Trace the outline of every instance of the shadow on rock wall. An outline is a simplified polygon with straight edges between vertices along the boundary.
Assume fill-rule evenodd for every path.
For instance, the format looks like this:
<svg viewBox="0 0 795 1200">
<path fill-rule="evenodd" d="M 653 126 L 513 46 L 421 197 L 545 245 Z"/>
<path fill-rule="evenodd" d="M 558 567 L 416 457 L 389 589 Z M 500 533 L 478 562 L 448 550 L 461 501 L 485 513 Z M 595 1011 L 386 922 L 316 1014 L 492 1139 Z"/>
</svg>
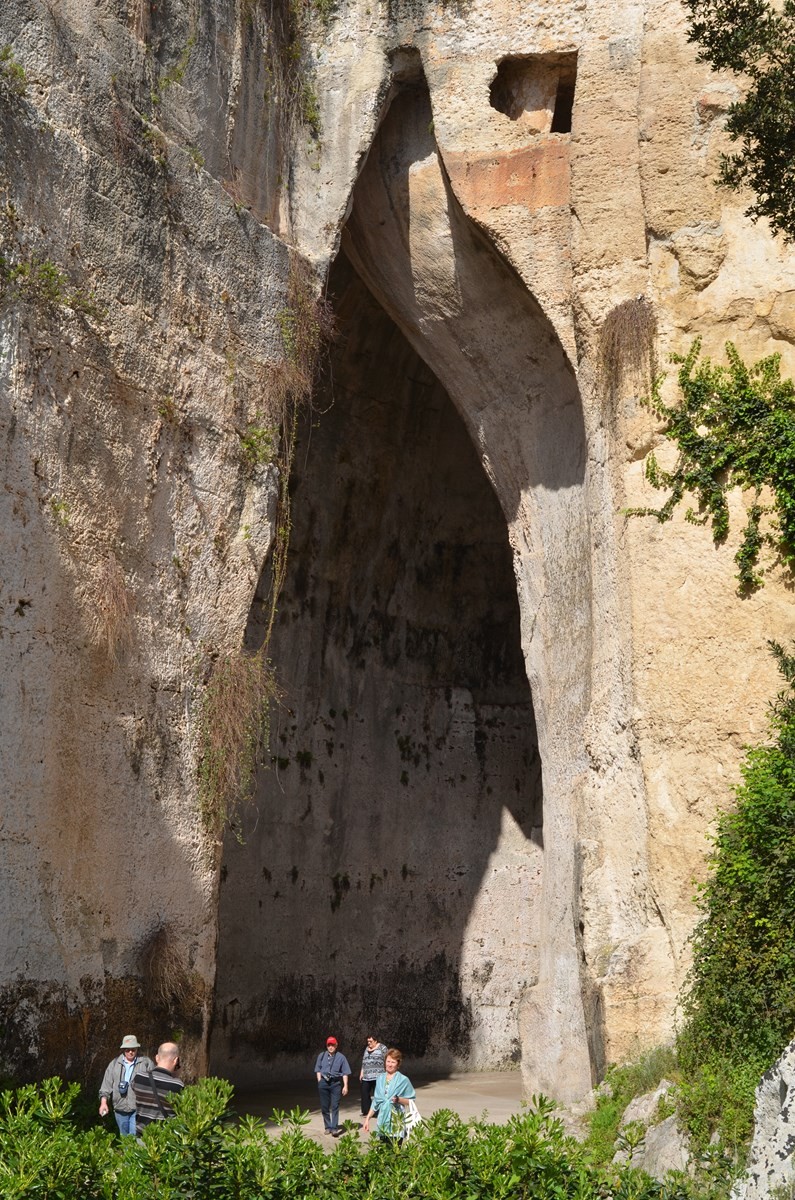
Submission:
<svg viewBox="0 0 795 1200">
<path fill-rule="evenodd" d="M 271 769 L 261 775 L 255 808 L 244 821 L 241 844 L 227 840 L 221 909 L 214 1064 L 241 1082 L 253 1082 L 260 1065 L 275 1073 L 302 1068 L 331 1029 L 353 1049 L 371 1029 L 428 1066 L 509 1065 L 518 1055 L 517 1005 L 534 972 L 541 845 L 541 781 L 532 703 L 521 651 L 516 587 L 504 518 L 463 424 L 440 385 L 341 256 L 331 279 L 340 332 L 314 413 L 303 429 L 296 460 L 290 569 L 270 650 L 285 697 L 273 716 Z M 256 604 L 248 633 L 255 644 L 262 628 Z"/>
</svg>

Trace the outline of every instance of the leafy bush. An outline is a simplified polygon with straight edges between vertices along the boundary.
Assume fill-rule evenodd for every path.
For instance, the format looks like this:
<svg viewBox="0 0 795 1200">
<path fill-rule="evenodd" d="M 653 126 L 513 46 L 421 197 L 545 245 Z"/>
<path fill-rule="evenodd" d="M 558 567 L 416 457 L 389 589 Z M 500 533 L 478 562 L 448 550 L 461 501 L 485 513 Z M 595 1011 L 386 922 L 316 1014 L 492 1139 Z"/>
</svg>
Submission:
<svg viewBox="0 0 795 1200">
<path fill-rule="evenodd" d="M 773 706 L 771 720 L 774 743 L 748 750 L 734 808 L 720 817 L 710 858 L 711 872 L 697 899 L 703 916 L 693 935 L 693 963 L 683 1004 L 685 1023 L 677 1042 L 683 1080 L 680 1089 L 682 1111 L 697 1145 L 705 1145 L 714 1129 L 720 1129 L 725 1143 L 732 1147 L 746 1142 L 752 1127 L 754 1089 L 762 1073 L 770 1067 L 794 1033 L 795 1019 L 795 658 L 774 642 L 770 644 L 786 684 Z"/>
<path fill-rule="evenodd" d="M 262 414 L 257 414 L 255 420 L 249 423 L 244 431 L 239 434 L 241 458 L 246 469 L 249 473 L 253 473 L 259 468 L 273 461 L 278 441 L 278 428 L 274 425 L 264 424 Z"/>
<path fill-rule="evenodd" d="M 6 1200 L 71 1197 L 87 1200 L 339 1200 L 558 1200 L 683 1200 L 687 1193 L 682 1182 L 666 1188 L 631 1168 L 595 1167 L 583 1146 L 566 1136 L 550 1102 L 538 1097 L 524 1113 L 500 1127 L 481 1121 L 465 1123 L 451 1111 L 436 1112 L 403 1146 L 375 1141 L 366 1146 L 349 1132 L 330 1153 L 303 1133 L 308 1117 L 298 1111 L 277 1115 L 282 1128 L 277 1138 L 268 1135 L 262 1122 L 250 1117 L 235 1122 L 228 1110 L 232 1089 L 225 1080 L 207 1079 L 174 1099 L 175 1118 L 147 1126 L 141 1139 L 117 1138 L 100 1129 L 81 1131 L 70 1118 L 78 1088 L 53 1079 L 0 1096 L 0 1192 Z"/>
<path fill-rule="evenodd" d="M 102 1176 L 112 1171 L 113 1158 L 112 1139 L 103 1129 L 80 1130 L 75 1122 L 73 1110 L 80 1091 L 78 1084 L 63 1084 L 59 1079 L 49 1079 L 38 1085 L 30 1085 L 0 1094 L 0 1194 L 6 1200 L 26 1200 L 80 1196 L 80 1200 L 98 1200 L 107 1194 L 102 1187 Z"/>
<path fill-rule="evenodd" d="M 791 5 L 758 0 L 684 0 L 690 17 L 689 40 L 699 42 L 699 60 L 709 62 L 714 69 L 729 69 L 744 76 L 743 99 L 730 105 L 726 130 L 736 147 L 736 153 L 721 157 L 720 182 L 734 189 L 752 188 L 756 199 L 746 211 L 751 218 L 768 217 L 774 231 L 782 231 L 788 240 L 795 238 L 795 170 L 791 151 L 793 122 L 795 118 L 795 42 L 793 38 L 793 14 Z"/>
</svg>

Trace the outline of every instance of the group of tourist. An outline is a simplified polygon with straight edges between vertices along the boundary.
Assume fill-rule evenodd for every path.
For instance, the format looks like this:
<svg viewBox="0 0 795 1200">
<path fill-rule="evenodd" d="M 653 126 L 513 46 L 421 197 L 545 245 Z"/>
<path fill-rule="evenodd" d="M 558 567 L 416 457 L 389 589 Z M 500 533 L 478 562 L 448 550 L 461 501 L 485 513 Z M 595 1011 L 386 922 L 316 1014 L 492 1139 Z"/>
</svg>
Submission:
<svg viewBox="0 0 795 1200">
<path fill-rule="evenodd" d="M 359 1077 L 361 1090 L 361 1109 L 364 1131 L 369 1132 L 371 1117 L 377 1117 L 376 1133 L 381 1137 L 397 1137 L 401 1140 L 405 1133 L 407 1114 L 416 1112 L 413 1105 L 415 1091 L 409 1079 L 399 1071 L 403 1054 L 396 1048 L 388 1048 L 371 1034 L 366 1041 Z M 325 1134 L 338 1137 L 344 1130 L 338 1123 L 341 1098 L 347 1095 L 351 1070 L 347 1058 L 340 1052 L 336 1037 L 328 1036 L 325 1049 L 317 1056 L 314 1069 L 317 1081 Z"/>
<path fill-rule="evenodd" d="M 171 1098 L 185 1086 L 177 1074 L 179 1066 L 179 1048 L 173 1041 L 159 1045 L 154 1062 L 139 1053 L 141 1047 L 136 1035 L 128 1034 L 122 1038 L 119 1055 L 108 1064 L 99 1091 L 99 1115 L 104 1118 L 112 1107 L 121 1136 L 138 1135 L 151 1121 L 164 1120 L 173 1115 Z M 364 1132 L 369 1132 L 371 1118 L 377 1117 L 376 1132 L 379 1137 L 402 1140 L 416 1115 L 415 1091 L 409 1079 L 399 1071 L 402 1060 L 401 1050 L 388 1047 L 372 1035 L 367 1037 L 359 1075 Z M 325 1050 L 316 1057 L 315 1070 L 325 1134 L 339 1137 L 343 1130 L 339 1123 L 340 1101 L 348 1092 L 351 1069 L 334 1036 L 328 1036 Z"/>
</svg>

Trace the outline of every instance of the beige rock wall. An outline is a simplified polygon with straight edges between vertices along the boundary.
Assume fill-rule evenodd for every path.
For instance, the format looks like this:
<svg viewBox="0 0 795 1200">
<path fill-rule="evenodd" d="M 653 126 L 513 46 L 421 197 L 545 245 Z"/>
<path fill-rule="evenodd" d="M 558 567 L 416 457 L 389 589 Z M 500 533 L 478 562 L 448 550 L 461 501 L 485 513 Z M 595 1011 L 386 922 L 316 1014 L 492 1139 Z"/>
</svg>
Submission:
<svg viewBox="0 0 795 1200">
<path fill-rule="evenodd" d="M 126 1026 L 153 1040 L 175 1027 L 187 1029 L 201 1065 L 216 965 L 217 871 L 197 814 L 195 721 L 202 686 L 215 655 L 241 644 L 272 537 L 277 478 L 272 465 L 248 474 L 240 457 L 240 433 L 269 410 L 285 303 L 288 242 L 326 273 L 342 242 L 357 274 L 458 413 L 497 498 L 513 558 L 520 648 L 532 697 L 543 778 L 543 856 L 529 920 L 505 941 L 501 969 L 516 1021 L 527 1088 L 572 1100 L 612 1061 L 669 1035 L 694 915 L 691 880 L 703 870 L 704 835 L 736 776 L 743 744 L 760 735 L 776 676 L 763 642 L 792 630 L 787 582 L 771 572 L 762 593 L 741 602 L 733 592 L 733 541 L 716 551 L 705 528 L 624 519 L 623 507 L 654 502 L 642 473 L 644 454 L 662 441 L 630 378 L 612 395 L 598 382 L 598 330 L 616 304 L 643 294 L 657 312 L 660 361 L 699 334 L 712 355 L 731 337 L 746 356 L 780 349 L 791 372 L 795 317 L 792 254 L 742 217 L 742 202 L 713 188 L 723 117 L 736 85 L 697 66 L 675 2 L 398 5 L 346 2 L 308 37 L 306 61 L 320 108 L 320 139 L 283 112 L 273 83 L 279 54 L 259 5 L 173 3 L 151 11 L 135 1 L 9 2 L 0 32 L 29 76 L 25 97 L 4 96 L 0 114 L 3 252 L 8 262 L 55 263 L 68 279 L 51 295 L 5 286 L 0 321 L 4 445 L 2 635 L 4 809 L 0 981 L 9 1066 L 93 1070 Z M 502 859 L 481 876 L 451 947 L 476 1013 L 488 1005 L 477 943 L 513 926 L 513 891 L 489 884 L 523 849 L 512 831 Z M 193 1006 L 152 1009 L 141 987 L 142 952 L 165 927 L 195 982 Z M 268 956 L 267 924 L 236 933 L 222 917 L 223 984 L 258 1011 L 240 962 Z M 250 854 L 227 851 L 226 865 L 242 892 L 271 849 L 265 837 Z M 504 1044 L 484 1019 L 485 1041 L 451 1056 L 458 1064 L 502 1062 Z M 577 56 L 571 127 L 559 107 Z M 76 288 L 96 292 L 97 310 L 67 300 Z M 327 512 L 341 512 L 337 480 L 329 477 Z M 274 801 L 267 774 L 259 805 Z"/>
<path fill-rule="evenodd" d="M 687 966 L 686 940 L 694 920 L 692 880 L 703 872 L 705 836 L 716 808 L 728 802 L 743 745 L 761 734 L 776 679 L 764 639 L 789 634 L 793 624 L 784 580 L 771 571 L 764 591 L 748 601 L 736 597 L 732 561 L 736 539 L 716 551 L 707 532 L 678 519 L 666 528 L 622 517 L 624 506 L 654 503 L 642 474 L 642 458 L 663 439 L 637 398 L 643 381 L 626 379 L 620 396 L 606 396 L 597 379 L 598 329 L 614 306 L 640 294 L 653 303 L 660 329 L 659 359 L 702 334 L 706 351 L 717 356 L 728 337 L 749 357 L 779 349 L 791 371 L 791 253 L 742 216 L 742 200 L 714 189 L 723 117 L 737 85 L 696 65 L 677 4 L 508 7 L 475 4 L 463 14 L 446 7 L 420 25 L 399 9 L 390 48 L 393 87 L 405 89 L 423 75 L 431 97 L 427 124 L 403 120 L 381 171 L 387 175 L 410 143 L 417 147 L 403 192 L 404 232 L 385 246 L 381 239 L 386 212 L 361 196 L 377 145 L 359 179 L 349 228 L 356 264 L 464 412 L 508 363 L 513 382 L 495 385 L 494 428 L 469 415 L 470 429 L 504 506 L 515 547 L 524 645 L 538 721 L 545 785 L 545 820 L 561 831 L 559 842 L 546 840 L 540 982 L 526 993 L 523 1059 L 527 1085 L 565 1096 L 581 1090 L 588 1072 L 671 1034 L 675 997 Z M 513 464 L 522 421 L 509 396 L 523 370 L 490 325 L 495 306 L 485 278 L 478 298 L 460 287 L 472 253 L 460 247 L 458 206 L 520 274 L 576 366 L 584 425 L 585 471 L 570 489 L 574 539 L 541 512 L 544 484 Z M 521 120 L 492 108 L 489 95 L 502 59 L 557 58 L 577 52 L 577 77 L 571 133 L 538 132 L 538 108 Z M 554 622 L 543 623 L 548 574 L 562 553 L 571 552 L 589 596 L 579 623 L 568 595 Z M 328 69 L 324 118 L 336 129 L 335 97 L 345 94 L 331 32 L 318 55 L 320 76 Z M 330 179 L 334 142 L 314 181 L 299 173 L 298 229 Z M 474 385 L 451 380 L 466 373 L 481 335 L 492 350 Z M 523 501 L 506 507 L 499 481 L 505 469 L 518 481 Z M 586 685 L 580 702 L 572 679 L 559 669 L 559 654 Z M 451 333 L 463 356 L 440 344 Z M 546 782 L 559 773 L 559 800 Z M 367 24 L 360 7 L 345 19 Z M 390 218 L 402 208 L 391 195 Z M 407 248 L 411 264 L 395 266 Z M 537 550 L 521 554 L 529 538 Z"/>
</svg>

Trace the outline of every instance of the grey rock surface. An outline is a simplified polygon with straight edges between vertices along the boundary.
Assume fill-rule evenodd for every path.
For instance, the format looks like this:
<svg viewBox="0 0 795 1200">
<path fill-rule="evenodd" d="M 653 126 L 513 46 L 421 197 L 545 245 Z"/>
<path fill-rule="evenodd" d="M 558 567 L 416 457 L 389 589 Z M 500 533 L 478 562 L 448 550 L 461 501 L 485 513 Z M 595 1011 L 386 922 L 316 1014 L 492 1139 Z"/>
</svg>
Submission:
<svg viewBox="0 0 795 1200">
<path fill-rule="evenodd" d="M 635 1097 L 626 1108 L 621 1120 L 622 1127 L 634 1121 L 639 1121 L 646 1125 L 652 1122 L 658 1109 L 660 1101 L 670 1090 L 673 1085 L 667 1080 L 662 1080 L 654 1091 Z"/>
<path fill-rule="evenodd" d="M 636 1148 L 631 1157 L 631 1165 L 641 1169 L 662 1182 L 669 1171 L 687 1171 L 690 1159 L 688 1139 L 678 1125 L 676 1116 L 672 1114 L 661 1122 L 648 1128 L 643 1145 Z"/>
<path fill-rule="evenodd" d="M 756 1091 L 754 1119 L 754 1132 L 747 1169 L 732 1191 L 732 1200 L 766 1200 L 779 1189 L 785 1189 L 789 1195 L 795 1181 L 795 1163 L 792 1158 L 795 1147 L 795 1041 L 787 1047 L 778 1061 L 763 1077 Z"/>
<path fill-rule="evenodd" d="M 645 1127 L 641 1140 L 631 1150 L 619 1149 L 614 1156 L 614 1162 L 630 1163 L 662 1182 L 669 1171 L 686 1171 L 690 1160 L 688 1139 L 679 1126 L 674 1113 L 655 1123 L 660 1104 L 673 1086 L 669 1080 L 662 1080 L 655 1090 L 633 1098 L 622 1115 L 621 1128 L 637 1123 Z"/>
</svg>

